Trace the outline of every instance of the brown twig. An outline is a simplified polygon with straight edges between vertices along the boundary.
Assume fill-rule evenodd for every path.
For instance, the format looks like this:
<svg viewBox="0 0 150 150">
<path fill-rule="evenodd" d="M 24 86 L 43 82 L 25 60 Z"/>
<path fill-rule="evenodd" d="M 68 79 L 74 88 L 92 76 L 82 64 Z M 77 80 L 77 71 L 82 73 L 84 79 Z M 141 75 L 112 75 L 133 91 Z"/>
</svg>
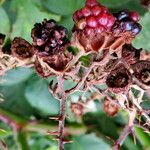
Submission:
<svg viewBox="0 0 150 150">
<path fill-rule="evenodd" d="M 64 128 L 65 124 L 66 112 L 66 104 L 67 96 L 64 90 L 64 80 L 62 76 L 60 76 L 56 79 L 58 80 L 58 85 L 59 91 L 61 94 L 60 107 L 59 122 L 59 127 L 58 131 L 59 135 L 58 136 L 58 140 L 59 150 L 64 150 Z"/>
</svg>

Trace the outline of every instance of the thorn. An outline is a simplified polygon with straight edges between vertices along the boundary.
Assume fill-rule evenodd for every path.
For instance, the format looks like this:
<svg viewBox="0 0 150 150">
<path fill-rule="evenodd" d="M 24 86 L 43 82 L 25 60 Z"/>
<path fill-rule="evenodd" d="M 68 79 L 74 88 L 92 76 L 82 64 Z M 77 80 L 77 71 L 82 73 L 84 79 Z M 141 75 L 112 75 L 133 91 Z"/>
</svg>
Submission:
<svg viewBox="0 0 150 150">
<path fill-rule="evenodd" d="M 49 130 L 47 133 L 51 135 L 58 135 L 60 133 L 58 131 L 50 132 Z"/>
<path fill-rule="evenodd" d="M 63 144 L 69 144 L 74 142 L 70 140 L 64 140 L 63 138 Z M 57 138 L 53 138 L 52 140 L 59 141 L 60 140 L 58 136 Z"/>
<path fill-rule="evenodd" d="M 69 140 L 63 140 L 64 145 L 65 144 L 69 144 L 74 142 L 70 140 Z"/>
<path fill-rule="evenodd" d="M 49 117 L 50 120 L 60 121 L 61 119 L 61 117 L 59 116 L 55 116 L 57 117 Z"/>
</svg>

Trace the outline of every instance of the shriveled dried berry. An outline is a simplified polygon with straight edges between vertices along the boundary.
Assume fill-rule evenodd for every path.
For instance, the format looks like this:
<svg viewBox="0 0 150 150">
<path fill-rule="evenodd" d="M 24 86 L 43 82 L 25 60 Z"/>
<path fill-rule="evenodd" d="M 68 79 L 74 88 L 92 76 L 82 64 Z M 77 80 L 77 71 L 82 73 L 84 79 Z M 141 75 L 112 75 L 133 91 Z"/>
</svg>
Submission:
<svg viewBox="0 0 150 150">
<path fill-rule="evenodd" d="M 23 60 L 25 59 L 32 58 L 33 54 L 34 56 L 34 51 L 32 45 L 24 39 L 23 39 L 20 37 L 15 37 L 13 41 L 12 42 L 11 49 L 12 55 L 18 58 Z"/>
<path fill-rule="evenodd" d="M 138 60 L 139 62 L 140 56 L 141 49 L 139 49 L 139 50 L 135 48 L 131 45 L 129 44 L 125 44 L 122 49 L 122 58 L 129 64 L 133 64 L 137 62 Z"/>
<path fill-rule="evenodd" d="M 106 98 L 103 104 L 103 108 L 102 106 L 104 112 L 109 116 L 113 117 L 114 116 L 118 113 L 119 109 L 117 105 L 113 104 L 111 104 L 113 103 L 108 100 Z"/>
<path fill-rule="evenodd" d="M 35 68 L 35 69 L 38 75 L 43 78 L 46 78 L 54 74 L 45 66 L 41 64 L 37 58 L 36 59 L 34 64 Z"/>
<path fill-rule="evenodd" d="M 146 7 L 150 9 L 150 0 L 141 0 L 141 4 Z"/>
<path fill-rule="evenodd" d="M 43 77 L 48 77 L 51 70 L 56 71 L 62 71 L 66 66 L 68 62 L 71 58 L 70 57 L 66 51 L 67 46 L 69 45 L 69 41 L 67 37 L 67 30 L 65 27 L 57 25 L 56 21 L 52 20 L 48 20 L 44 19 L 45 20 L 41 23 L 35 24 L 34 29 L 33 27 L 31 35 L 33 39 L 33 44 L 34 48 L 36 51 L 37 60 L 42 60 L 35 63 L 36 69 L 36 71 Z M 46 68 L 45 70 L 43 69 Z M 47 68 L 47 72 L 46 70 Z"/>
<path fill-rule="evenodd" d="M 140 61 L 132 65 L 132 69 L 134 70 L 134 74 L 137 79 L 142 83 L 148 86 L 150 86 L 150 61 Z"/>
<path fill-rule="evenodd" d="M 31 35 L 33 40 L 33 44 L 36 50 L 43 55 L 52 55 L 64 50 L 65 46 L 69 43 L 69 41 L 67 37 L 67 29 L 62 26 L 57 25 L 55 20 L 49 20 L 43 19 L 45 20 L 41 23 L 36 23 L 32 31 Z"/>
<path fill-rule="evenodd" d="M 108 85 L 109 90 L 115 93 L 124 92 L 127 90 L 131 82 L 131 76 L 127 68 L 122 64 L 118 64 L 110 73 L 107 77 L 106 81 L 107 87 Z"/>
<path fill-rule="evenodd" d="M 71 110 L 76 116 L 80 116 L 83 115 L 84 111 L 84 106 L 82 104 L 78 103 L 71 103 L 71 107 L 70 105 L 71 109 Z"/>
<path fill-rule="evenodd" d="M 0 33 L 0 45 L 3 45 L 4 41 L 6 36 L 4 34 Z"/>
</svg>

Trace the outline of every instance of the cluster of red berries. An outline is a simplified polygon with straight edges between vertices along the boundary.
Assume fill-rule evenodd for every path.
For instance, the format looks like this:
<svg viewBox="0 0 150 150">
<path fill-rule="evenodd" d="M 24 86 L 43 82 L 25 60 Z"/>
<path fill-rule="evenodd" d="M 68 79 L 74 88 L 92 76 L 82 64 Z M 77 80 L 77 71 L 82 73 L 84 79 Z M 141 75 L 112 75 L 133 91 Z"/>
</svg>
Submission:
<svg viewBox="0 0 150 150">
<path fill-rule="evenodd" d="M 104 6 L 103 6 L 95 0 L 87 0 L 85 6 L 81 9 L 76 11 L 73 16 L 73 19 L 75 23 L 77 29 L 81 29 L 82 31 L 84 28 L 85 33 L 89 35 L 92 31 L 93 33 L 93 28 L 96 32 L 97 33 L 101 33 L 103 31 L 109 31 L 113 25 L 115 21 L 115 17 L 110 13 L 109 13 L 108 9 Z"/>
<path fill-rule="evenodd" d="M 140 33 L 140 32 L 142 28 L 140 24 L 138 23 L 140 19 L 140 17 L 138 13 L 134 11 L 123 10 L 124 11 L 119 11 L 118 13 L 114 13 L 114 15 L 116 18 L 115 25 L 114 23 L 113 30 L 115 32 L 124 32 L 128 31 L 132 33 L 134 36 Z"/>
</svg>

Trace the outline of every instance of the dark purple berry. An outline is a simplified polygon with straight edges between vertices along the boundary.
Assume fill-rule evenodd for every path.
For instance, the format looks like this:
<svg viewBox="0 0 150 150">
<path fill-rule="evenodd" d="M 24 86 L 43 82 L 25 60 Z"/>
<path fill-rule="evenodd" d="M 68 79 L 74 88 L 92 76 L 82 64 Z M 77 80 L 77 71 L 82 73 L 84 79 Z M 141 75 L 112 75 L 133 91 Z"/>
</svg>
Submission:
<svg viewBox="0 0 150 150">
<path fill-rule="evenodd" d="M 115 15 L 117 19 L 117 20 L 121 21 L 128 18 L 129 17 L 128 12 L 129 11 L 124 10 L 122 11 L 121 11 L 115 14 Z"/>
<path fill-rule="evenodd" d="M 135 23 L 132 30 L 133 35 L 135 35 L 139 34 L 142 29 L 142 27 L 139 23 Z"/>
<path fill-rule="evenodd" d="M 139 15 L 136 11 L 133 11 L 129 13 L 129 16 L 132 21 L 138 22 L 140 20 L 140 16 Z"/>
<path fill-rule="evenodd" d="M 129 31 L 133 30 L 133 24 L 134 26 L 133 22 L 129 21 L 127 22 L 123 22 L 121 23 L 121 27 L 123 31 Z"/>
</svg>

